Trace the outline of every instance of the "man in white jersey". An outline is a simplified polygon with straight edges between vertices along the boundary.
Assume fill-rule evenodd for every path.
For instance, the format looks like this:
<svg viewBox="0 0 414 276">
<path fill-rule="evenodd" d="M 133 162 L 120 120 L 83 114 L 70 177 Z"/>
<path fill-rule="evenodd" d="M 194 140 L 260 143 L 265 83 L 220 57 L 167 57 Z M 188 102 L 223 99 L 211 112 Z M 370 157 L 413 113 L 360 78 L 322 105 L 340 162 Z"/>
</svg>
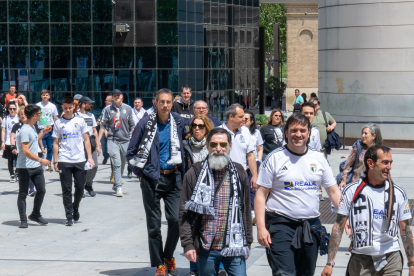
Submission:
<svg viewBox="0 0 414 276">
<path fill-rule="evenodd" d="M 42 115 L 38 123 L 38 128 L 41 130 L 50 125 L 53 129 L 54 122 L 58 119 L 58 113 L 57 109 L 55 105 L 49 101 L 51 96 L 50 91 L 45 89 L 41 91 L 41 95 L 42 101 L 36 104 L 41 107 Z M 47 151 L 46 159 L 52 162 L 53 150 L 53 141 L 52 132 L 48 132 L 42 139 L 44 150 L 46 147 Z M 50 171 L 52 168 L 50 165 Z"/>
<path fill-rule="evenodd" d="M 95 102 L 88 97 L 81 97 L 78 102 L 79 112 L 76 113 L 76 115 L 83 118 L 87 124 L 90 143 L 91 144 L 92 158 L 94 160 L 95 166 L 91 169 L 86 171 L 86 179 L 85 190 L 88 191 L 89 195 L 93 197 L 97 195 L 96 194 L 92 186 L 94 178 L 96 175 L 98 167 L 98 157 L 100 154 L 100 143 L 98 139 L 97 129 L 96 131 L 97 123 L 94 115 L 90 112 Z"/>
<path fill-rule="evenodd" d="M 71 97 L 65 97 L 62 101 L 62 107 L 64 115 L 55 122 L 53 134 L 54 140 L 53 162 L 55 170 L 59 172 L 62 189 L 63 202 L 67 220 L 65 226 L 72 226 L 74 221 L 78 221 L 80 217 L 79 210 L 79 205 L 83 195 L 86 178 L 85 163 L 86 163 L 85 152 L 85 148 L 88 156 L 88 161 L 92 167 L 95 165 L 92 156 L 87 124 L 83 118 L 75 116 L 73 112 L 74 106 L 74 99 Z M 72 177 L 73 175 L 75 186 L 74 200 L 72 204 Z"/>
<path fill-rule="evenodd" d="M 229 154 L 231 159 L 240 164 L 247 170 L 247 165 L 251 171 L 248 174 L 250 181 L 251 187 L 256 190 L 257 172 L 257 166 L 255 157 L 253 152 L 256 146 L 251 142 L 251 135 L 249 130 L 247 127 L 243 126 L 244 122 L 244 112 L 243 107 L 239 104 L 233 104 L 228 107 L 225 114 L 227 121 L 219 127 L 226 129 L 231 134 L 232 140 L 232 147 Z"/>
<path fill-rule="evenodd" d="M 259 243 L 267 248 L 267 256 L 274 275 L 294 275 L 309 276 L 314 275 L 318 253 L 320 235 L 327 237 L 326 232 L 319 219 L 320 214 L 319 207 L 318 189 L 320 185 L 324 187 L 336 209 L 339 203 L 340 193 L 331 169 L 323 153 L 308 147 L 311 125 L 308 119 L 301 113 L 295 112 L 288 119 L 284 131 L 287 144 L 271 152 L 261 164 L 257 184 L 258 188 L 255 199 L 255 211 L 257 223 Z"/>
<path fill-rule="evenodd" d="M 135 125 L 138 124 L 138 123 L 144 115 L 146 111 L 145 110 L 143 107 L 143 102 L 141 98 L 137 98 L 134 100 L 133 117 Z"/>
<path fill-rule="evenodd" d="M 348 264 L 346 275 L 357 276 L 402 275 L 403 259 L 400 249 L 398 234 L 398 227 L 408 260 L 409 276 L 414 276 L 414 244 L 409 222 L 411 215 L 409 202 L 405 191 L 391 180 L 390 173 L 393 160 L 389 148 L 381 145 L 375 145 L 368 149 L 364 157 L 364 163 L 367 170 L 359 180 L 349 184 L 343 190 L 336 219 L 329 242 L 328 261 L 322 273 L 323 276 L 331 276 L 335 258 L 341 239 L 346 222 L 349 218 L 352 234 L 352 254 Z"/>
<path fill-rule="evenodd" d="M 38 151 L 39 147 L 38 142 L 38 135 L 34 125 L 41 117 L 41 110 L 39 106 L 32 104 L 26 106 L 24 112 L 28 120 L 23 124 L 17 137 L 16 145 L 19 152 L 17 159 L 16 166 L 19 177 L 19 193 L 17 203 L 21 223 L 19 228 L 27 228 L 28 226 L 26 212 L 26 198 L 28 194 L 29 182 L 32 181 L 37 191 L 34 200 L 33 212 L 28 216 L 29 219 L 43 225 L 49 224 L 41 215 L 40 211 L 46 191 L 44 173 L 42 166 L 49 166 L 51 162 L 38 156 Z M 43 136 L 47 132 L 51 131 L 51 126 L 46 126 L 39 136 Z"/>
</svg>

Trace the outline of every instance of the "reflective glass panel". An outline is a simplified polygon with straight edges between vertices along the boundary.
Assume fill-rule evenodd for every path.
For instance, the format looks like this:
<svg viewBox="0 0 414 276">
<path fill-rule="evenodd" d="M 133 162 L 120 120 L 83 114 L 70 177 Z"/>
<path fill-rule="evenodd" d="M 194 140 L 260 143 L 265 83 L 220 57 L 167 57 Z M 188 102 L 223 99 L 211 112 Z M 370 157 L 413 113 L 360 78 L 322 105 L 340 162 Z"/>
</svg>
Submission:
<svg viewBox="0 0 414 276">
<path fill-rule="evenodd" d="M 91 21 L 91 0 L 72 0 L 71 3 L 71 8 L 72 22 L 86 22 Z"/>
<path fill-rule="evenodd" d="M 50 71 L 48 70 L 41 70 L 31 69 L 30 72 L 30 90 L 33 91 L 41 91 L 41 90 L 50 88 Z M 34 102 L 32 101 L 28 101 L 31 100 L 27 98 L 28 102 Z"/>
<path fill-rule="evenodd" d="M 154 47 L 137 47 L 136 50 L 136 56 L 137 68 L 156 68 L 156 48 Z M 164 48 L 160 48 L 157 50 L 159 50 Z M 170 48 L 169 48 L 167 49 L 172 49 Z"/>
<path fill-rule="evenodd" d="M 115 21 L 118 22 L 133 21 L 134 19 L 134 1 L 128 0 L 116 0 L 116 5 L 114 5 L 115 15 Z"/>
<path fill-rule="evenodd" d="M 177 68 L 178 66 L 178 47 L 159 47 L 158 50 L 158 67 L 161 68 Z"/>
<path fill-rule="evenodd" d="M 69 45 L 70 43 L 70 35 L 69 24 L 51 24 L 51 45 Z"/>
<path fill-rule="evenodd" d="M 180 69 L 188 67 L 187 66 L 187 47 L 179 47 L 179 67 Z"/>
<path fill-rule="evenodd" d="M 10 67 L 13 68 L 28 68 L 29 66 L 29 51 L 28 47 L 9 47 L 10 53 Z"/>
<path fill-rule="evenodd" d="M 27 1 L 21 0 L 23 1 L 9 1 L 9 21 L 12 22 L 27 22 L 28 20 L 28 1 Z"/>
<path fill-rule="evenodd" d="M 242 7 L 244 6 L 240 7 L 240 25 L 242 26 L 246 26 L 246 7 Z"/>
<path fill-rule="evenodd" d="M 0 22 L 7 22 L 7 1 L 0 1 Z M 0 84 L 0 88 L 1 90 L 1 86 Z"/>
<path fill-rule="evenodd" d="M 196 25 L 196 45 L 199 46 L 203 46 L 204 42 L 204 30 L 203 25 Z"/>
<path fill-rule="evenodd" d="M 116 70 L 114 76 L 115 84 L 115 88 L 126 92 L 133 91 L 135 90 L 134 85 L 134 70 Z"/>
<path fill-rule="evenodd" d="M 112 68 L 113 66 L 113 54 L 112 47 L 95 47 L 93 48 L 94 62 L 94 68 Z"/>
<path fill-rule="evenodd" d="M 70 68 L 70 48 L 68 47 L 51 47 L 51 68 Z"/>
<path fill-rule="evenodd" d="M 260 9 L 258 8 L 253 8 L 252 11 L 252 26 L 255 27 L 259 27 L 260 21 Z"/>
<path fill-rule="evenodd" d="M 185 24 L 178 24 L 178 44 L 181 45 L 186 45 L 187 43 L 187 25 Z"/>
<path fill-rule="evenodd" d="M 159 89 L 164 88 L 168 88 L 173 92 L 179 92 L 178 89 L 178 70 L 159 70 L 158 75 L 158 85 Z"/>
<path fill-rule="evenodd" d="M 17 69 L 13 70 L 9 70 L 10 74 L 10 84 L 15 84 L 16 86 L 16 90 L 19 91 L 28 91 L 29 89 L 29 82 L 28 69 Z"/>
<path fill-rule="evenodd" d="M 181 87 L 185 85 L 187 85 L 193 89 L 195 88 L 195 71 L 193 70 L 188 70 L 187 73 L 187 80 L 185 84 L 181 85 L 178 86 Z M 181 74 L 181 71 L 180 72 Z"/>
<path fill-rule="evenodd" d="M 30 24 L 30 29 L 31 27 L 30 34 L 30 44 L 33 45 L 49 45 L 49 24 Z"/>
<path fill-rule="evenodd" d="M 136 21 L 154 21 L 155 19 L 155 1 L 153 0 L 138 0 L 140 1 L 135 1 L 135 13 Z"/>
<path fill-rule="evenodd" d="M 195 45 L 196 39 L 196 25 L 194 24 L 188 24 L 187 27 L 187 44 L 190 45 Z"/>
<path fill-rule="evenodd" d="M 190 0 L 188 0 L 187 3 L 187 22 L 195 22 L 195 6 L 194 1 Z"/>
<path fill-rule="evenodd" d="M 177 21 L 177 0 L 158 0 L 157 3 L 157 20 L 160 21 Z"/>
<path fill-rule="evenodd" d="M 117 68 L 133 68 L 134 62 L 134 48 L 132 47 L 114 47 L 114 67 Z"/>
<path fill-rule="evenodd" d="M 219 5 L 219 24 L 222 25 L 226 25 L 228 24 L 227 20 L 228 6 L 226 5 Z"/>
<path fill-rule="evenodd" d="M 213 4 L 212 2 L 211 7 L 211 24 L 218 24 L 218 19 L 219 15 L 218 8 L 219 7 L 218 4 Z"/>
<path fill-rule="evenodd" d="M 72 70 L 72 84 L 71 82 L 72 91 L 92 91 L 92 71 L 90 70 Z"/>
<path fill-rule="evenodd" d="M 156 71 L 154 70 L 138 70 L 137 73 L 137 91 L 144 92 L 154 92 L 157 90 L 156 81 Z"/>
<path fill-rule="evenodd" d="M 9 25 L 5 24 L 0 24 L 0 45 L 7 45 L 7 26 Z"/>
<path fill-rule="evenodd" d="M 8 62 L 8 47 L 0 47 L 0 68 L 5 68 L 9 67 Z M 0 88 L 1 90 L 1 85 Z M 0 77 L 1 79 L 1 75 Z"/>
<path fill-rule="evenodd" d="M 177 45 L 178 43 L 178 28 L 177 24 L 172 23 L 168 23 L 164 24 L 163 23 L 159 23 L 157 32 L 158 38 L 158 45 Z"/>
<path fill-rule="evenodd" d="M 33 68 L 50 68 L 49 59 L 49 47 L 31 47 L 30 50 L 30 67 Z"/>
<path fill-rule="evenodd" d="M 28 45 L 28 24 L 9 24 L 9 44 L 12 45 Z"/>
<path fill-rule="evenodd" d="M 212 5 L 208 2 L 204 2 L 203 4 L 204 8 L 203 6 L 204 11 L 204 15 L 203 16 L 205 25 L 206 24 L 210 24 L 211 22 L 211 14 L 210 5 Z"/>
<path fill-rule="evenodd" d="M 195 22 L 198 23 L 203 23 L 203 7 L 204 7 L 202 2 L 195 2 Z"/>
<path fill-rule="evenodd" d="M 93 34 L 94 45 L 112 45 L 112 26 L 111 22 L 106 24 L 94 24 L 93 29 L 94 33 Z"/>
<path fill-rule="evenodd" d="M 112 21 L 112 7 L 113 5 L 112 0 L 93 0 L 92 3 L 93 21 L 97 22 L 100 21 Z"/>
<path fill-rule="evenodd" d="M 156 23 L 154 22 L 138 22 L 140 23 L 136 23 L 136 45 L 141 46 L 150 46 L 155 45 L 157 44 L 156 39 L 157 39 L 156 34 Z"/>
<path fill-rule="evenodd" d="M 51 91 L 70 91 L 70 85 L 71 81 L 70 76 L 70 70 L 51 70 L 51 76 L 52 80 Z M 39 91 L 41 90 L 36 90 Z"/>
<path fill-rule="evenodd" d="M 239 26 L 240 22 L 240 7 L 238 6 L 234 6 L 233 9 L 233 25 L 235 26 Z"/>
<path fill-rule="evenodd" d="M 196 49 L 195 58 L 195 64 L 196 68 L 203 68 L 203 49 L 201 48 L 194 48 Z"/>
<path fill-rule="evenodd" d="M 9 87 L 9 79 L 10 75 L 9 74 L 9 70 L 6 70 L 0 69 L 0 89 L 3 91 L 8 91 Z"/>
<path fill-rule="evenodd" d="M 246 16 L 247 22 L 246 20 L 246 25 L 250 27 L 252 26 L 253 15 L 253 11 L 251 7 L 247 7 L 247 12 L 246 10 L 247 14 Z"/>
<path fill-rule="evenodd" d="M 195 79 L 196 77 L 195 89 L 196 91 L 200 91 L 203 90 L 204 74 L 203 70 L 196 70 L 195 74 L 196 72 Z"/>
<path fill-rule="evenodd" d="M 180 21 L 185 22 L 186 20 L 187 14 L 186 9 L 186 5 L 187 1 L 185 0 L 177 0 L 178 8 L 178 21 Z"/>
<path fill-rule="evenodd" d="M 48 16 L 49 12 L 49 1 L 47 0 L 40 0 L 36 1 L 30 1 L 30 21 L 33 22 L 48 22 L 49 20 Z"/>
<path fill-rule="evenodd" d="M 72 47 L 72 68 L 84 69 L 85 68 L 91 68 L 91 48 L 89 47 Z"/>
<path fill-rule="evenodd" d="M 55 0 L 51 0 L 50 3 L 50 21 L 53 22 L 69 22 L 69 14 L 70 10 L 69 5 L 70 1 Z"/>
<path fill-rule="evenodd" d="M 93 73 L 93 77 L 94 91 L 99 91 L 103 92 L 106 91 L 108 92 L 113 91 L 113 70 L 94 70 Z"/>
<path fill-rule="evenodd" d="M 91 24 L 72 24 L 72 44 L 75 45 L 90 45 L 91 43 Z"/>
<path fill-rule="evenodd" d="M 178 83 L 177 87 L 181 87 L 180 88 L 186 85 L 188 85 L 187 78 L 187 70 L 179 70 L 178 73 Z"/>
<path fill-rule="evenodd" d="M 195 60 L 196 48 L 194 47 L 188 47 L 187 58 L 187 68 L 195 68 Z"/>
</svg>

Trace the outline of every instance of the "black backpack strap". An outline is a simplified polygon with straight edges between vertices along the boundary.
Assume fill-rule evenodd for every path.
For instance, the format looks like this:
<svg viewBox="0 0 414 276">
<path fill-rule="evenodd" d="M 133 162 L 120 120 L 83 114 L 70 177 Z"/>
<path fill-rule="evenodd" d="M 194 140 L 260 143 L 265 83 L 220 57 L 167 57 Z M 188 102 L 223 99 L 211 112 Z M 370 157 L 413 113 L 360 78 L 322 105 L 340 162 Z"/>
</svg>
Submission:
<svg viewBox="0 0 414 276">
<path fill-rule="evenodd" d="M 330 125 L 328 124 L 325 111 L 322 111 L 322 112 L 324 119 L 326 128 L 327 127 Z"/>
</svg>

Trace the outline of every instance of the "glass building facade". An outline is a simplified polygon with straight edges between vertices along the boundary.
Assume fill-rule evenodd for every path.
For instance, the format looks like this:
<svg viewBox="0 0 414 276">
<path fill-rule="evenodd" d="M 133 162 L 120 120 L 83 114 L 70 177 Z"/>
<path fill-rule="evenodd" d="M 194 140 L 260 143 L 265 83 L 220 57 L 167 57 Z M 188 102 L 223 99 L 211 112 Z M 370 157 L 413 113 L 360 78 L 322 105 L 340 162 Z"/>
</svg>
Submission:
<svg viewBox="0 0 414 276">
<path fill-rule="evenodd" d="M 53 99 L 60 108 L 60 100 L 66 95 L 82 94 L 96 100 L 95 113 L 103 108 L 105 96 L 115 88 L 125 91 L 125 101 L 131 105 L 134 97 L 143 97 L 146 109 L 151 106 L 151 98 L 158 89 L 167 87 L 178 94 L 184 85 L 192 87 L 194 99 L 208 100 L 211 112 L 222 112 L 229 103 L 237 102 L 253 107 L 257 101 L 259 81 L 258 69 L 259 35 L 259 0 L 213 0 L 209 1 L 177 0 L 0 0 L 0 87 L 7 92 L 10 84 L 15 84 L 19 93 L 25 94 L 29 103 L 40 101 L 40 90 L 47 89 L 53 91 Z M 127 32 L 117 32 L 118 25 L 127 26 Z"/>
</svg>

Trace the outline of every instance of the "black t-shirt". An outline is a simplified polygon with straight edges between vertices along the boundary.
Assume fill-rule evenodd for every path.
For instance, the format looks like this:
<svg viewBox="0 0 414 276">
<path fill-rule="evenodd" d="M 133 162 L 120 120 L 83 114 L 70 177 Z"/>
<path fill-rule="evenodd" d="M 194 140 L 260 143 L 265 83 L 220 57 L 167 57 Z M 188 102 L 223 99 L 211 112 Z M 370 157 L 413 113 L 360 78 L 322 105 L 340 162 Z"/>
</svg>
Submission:
<svg viewBox="0 0 414 276">
<path fill-rule="evenodd" d="M 263 152 L 267 154 L 280 147 L 284 144 L 284 126 L 280 127 L 271 125 L 265 125 L 261 127 L 260 132 L 264 143 L 263 146 Z M 275 129 L 278 128 L 278 130 Z"/>
<path fill-rule="evenodd" d="M 13 126 L 11 133 L 13 133 L 17 135 L 19 132 L 23 124 L 20 120 L 18 123 Z M 34 124 L 36 131 L 39 135 L 40 132 L 40 129 L 39 129 L 37 124 Z"/>
<path fill-rule="evenodd" d="M 185 104 L 180 101 L 175 101 L 171 110 L 172 111 L 178 113 L 184 120 L 185 121 L 194 117 L 194 113 L 193 109 L 194 105 L 194 101 L 192 99 L 189 104 Z"/>
</svg>

